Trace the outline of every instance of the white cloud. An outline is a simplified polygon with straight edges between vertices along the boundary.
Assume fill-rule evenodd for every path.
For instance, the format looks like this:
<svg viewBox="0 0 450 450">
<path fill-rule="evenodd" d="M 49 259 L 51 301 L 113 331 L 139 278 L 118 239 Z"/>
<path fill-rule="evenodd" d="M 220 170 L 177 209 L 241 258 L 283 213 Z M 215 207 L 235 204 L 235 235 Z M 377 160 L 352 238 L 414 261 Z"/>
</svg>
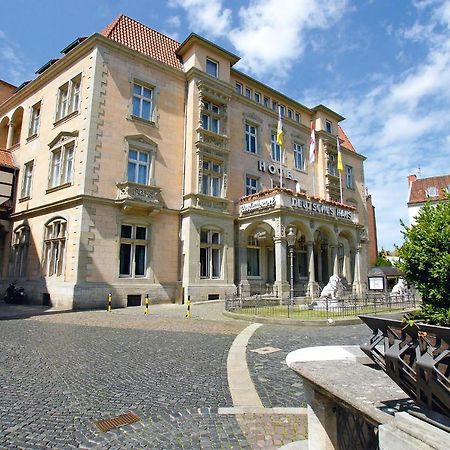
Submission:
<svg viewBox="0 0 450 450">
<path fill-rule="evenodd" d="M 20 51 L 8 38 L 6 34 L 0 29 L 0 67 L 2 67 L 2 73 L 1 75 L 4 80 L 10 83 L 18 85 L 30 78 L 32 73 Z"/>
<path fill-rule="evenodd" d="M 171 27 L 175 28 L 179 28 L 181 24 L 181 20 L 180 20 L 179 16 L 170 16 L 167 20 L 167 24 Z"/>
</svg>

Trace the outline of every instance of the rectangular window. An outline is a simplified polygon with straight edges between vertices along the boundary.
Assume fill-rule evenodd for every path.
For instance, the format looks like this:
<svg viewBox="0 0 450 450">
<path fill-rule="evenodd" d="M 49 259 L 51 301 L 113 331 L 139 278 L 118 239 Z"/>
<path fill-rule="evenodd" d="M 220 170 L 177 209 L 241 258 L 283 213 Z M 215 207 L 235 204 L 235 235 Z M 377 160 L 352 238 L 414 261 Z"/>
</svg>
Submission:
<svg viewBox="0 0 450 450">
<path fill-rule="evenodd" d="M 63 220 L 57 219 L 46 225 L 44 240 L 44 262 L 45 272 L 48 277 L 54 275 L 58 276 L 62 274 L 66 242 L 66 238 L 67 222 Z"/>
<path fill-rule="evenodd" d="M 33 171 L 34 161 L 31 161 L 24 165 L 24 173 L 22 183 L 21 197 L 28 197 L 31 195 L 32 177 Z"/>
<path fill-rule="evenodd" d="M 278 111 L 278 102 L 274 100 L 272 100 L 272 110 L 279 112 Z"/>
<path fill-rule="evenodd" d="M 264 96 L 264 106 L 268 108 L 270 107 L 270 100 L 269 98 Z"/>
<path fill-rule="evenodd" d="M 260 277 L 260 247 L 258 241 L 254 237 L 250 237 L 248 241 L 247 252 L 247 276 Z"/>
<path fill-rule="evenodd" d="M 237 83 L 236 81 L 235 88 L 235 92 L 240 95 L 242 95 L 243 89 L 243 87 L 241 83 Z"/>
<path fill-rule="evenodd" d="M 222 251 L 221 236 L 218 231 L 210 230 L 201 230 L 200 237 L 200 278 L 221 278 L 221 267 Z"/>
<path fill-rule="evenodd" d="M 301 122 L 300 114 L 299 113 L 295 113 L 295 121 L 299 123 Z"/>
<path fill-rule="evenodd" d="M 354 189 L 354 184 L 353 169 L 351 166 L 345 165 L 345 171 L 346 183 L 346 187 L 350 189 Z"/>
<path fill-rule="evenodd" d="M 338 176 L 337 165 L 337 156 L 333 154 L 330 154 L 328 157 L 328 173 L 334 176 Z"/>
<path fill-rule="evenodd" d="M 150 166 L 151 162 L 151 156 L 148 152 L 140 151 L 130 148 L 128 155 L 128 181 L 133 183 L 144 184 L 148 185 L 149 183 Z"/>
<path fill-rule="evenodd" d="M 272 132 L 271 135 L 271 154 L 272 160 L 276 161 L 280 161 L 281 153 L 281 148 L 279 144 L 277 142 L 276 135 L 277 134 Z"/>
<path fill-rule="evenodd" d="M 257 177 L 249 176 L 247 174 L 246 179 L 245 195 L 249 195 L 254 194 L 258 192 L 258 179 Z"/>
<path fill-rule="evenodd" d="M 223 180 L 222 164 L 221 163 L 209 160 L 203 160 L 202 181 L 201 193 L 211 196 L 218 197 L 222 197 L 222 178 Z"/>
<path fill-rule="evenodd" d="M 54 149 L 51 152 L 50 188 L 66 184 L 72 182 L 73 176 L 74 143 L 70 142 Z"/>
<path fill-rule="evenodd" d="M 79 110 L 80 102 L 81 73 L 80 74 L 61 86 L 58 90 L 57 110 L 56 117 L 57 121 L 65 117 L 70 114 L 75 112 Z"/>
<path fill-rule="evenodd" d="M 202 128 L 206 130 L 211 131 L 218 134 L 220 133 L 220 116 L 221 110 L 219 106 L 207 101 L 203 101 L 203 106 L 201 118 Z"/>
<path fill-rule="evenodd" d="M 134 225 L 127 225 L 123 224 L 121 228 L 120 253 L 119 258 L 119 275 L 122 277 L 133 277 L 131 278 L 146 277 L 147 268 L 148 228 L 147 227 Z"/>
<path fill-rule="evenodd" d="M 261 94 L 257 92 L 256 91 L 254 95 L 254 99 L 257 103 L 261 103 Z"/>
<path fill-rule="evenodd" d="M 326 120 L 326 130 L 328 133 L 332 133 L 333 131 L 332 122 L 331 122 L 328 120 Z"/>
<path fill-rule="evenodd" d="M 218 70 L 219 66 L 218 62 L 215 61 L 208 58 L 206 60 L 206 72 L 210 75 L 214 77 L 218 78 Z"/>
<path fill-rule="evenodd" d="M 279 111 L 281 115 L 281 117 L 284 117 L 285 115 L 285 107 L 283 105 L 279 105 Z"/>
<path fill-rule="evenodd" d="M 293 119 L 293 111 L 290 109 L 287 110 L 287 115 L 289 119 Z"/>
<path fill-rule="evenodd" d="M 145 120 L 152 121 L 153 109 L 153 89 L 147 86 L 144 86 L 134 82 L 133 87 L 132 112 L 132 116 L 138 117 Z"/>
<path fill-rule="evenodd" d="M 246 150 L 246 151 L 250 153 L 257 154 L 258 150 L 257 149 L 257 128 L 253 125 L 247 123 L 246 122 L 245 127 Z"/>
<path fill-rule="evenodd" d="M 29 132 L 28 136 L 30 137 L 38 134 L 40 122 L 41 104 L 41 102 L 39 102 L 32 106 L 31 110 L 30 121 Z"/>
<path fill-rule="evenodd" d="M 304 149 L 303 145 L 296 143 L 294 143 L 293 151 L 294 155 L 294 164 L 296 169 L 301 170 L 305 170 L 305 160 Z"/>
<path fill-rule="evenodd" d="M 252 90 L 250 88 L 246 87 L 245 92 L 245 96 L 250 99 L 252 98 Z"/>
</svg>

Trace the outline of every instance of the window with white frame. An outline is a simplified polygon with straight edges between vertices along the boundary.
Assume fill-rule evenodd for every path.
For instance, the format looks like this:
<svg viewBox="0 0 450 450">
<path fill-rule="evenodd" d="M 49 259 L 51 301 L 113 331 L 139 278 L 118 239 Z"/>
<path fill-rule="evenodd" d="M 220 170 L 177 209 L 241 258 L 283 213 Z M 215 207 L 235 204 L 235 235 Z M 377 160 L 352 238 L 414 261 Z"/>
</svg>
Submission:
<svg viewBox="0 0 450 450">
<path fill-rule="evenodd" d="M 296 112 L 295 115 L 295 121 L 299 123 L 301 122 L 301 118 L 299 113 Z"/>
<path fill-rule="evenodd" d="M 338 176 L 337 165 L 337 156 L 334 154 L 329 154 L 328 157 L 327 169 L 329 174 L 334 176 Z"/>
<path fill-rule="evenodd" d="M 428 186 L 425 191 L 426 195 L 428 198 L 437 197 L 438 195 L 438 191 L 436 187 L 434 186 Z"/>
<path fill-rule="evenodd" d="M 345 165 L 345 173 L 346 183 L 346 187 L 350 189 L 354 189 L 354 182 L 353 167 L 349 166 L 350 165 Z"/>
<path fill-rule="evenodd" d="M 247 276 L 254 277 L 260 277 L 260 248 L 258 240 L 253 236 L 248 237 L 247 252 Z"/>
<path fill-rule="evenodd" d="M 121 224 L 120 244 L 119 267 L 119 277 L 141 278 L 146 277 L 147 272 L 148 236 L 148 227 L 131 224 Z"/>
<path fill-rule="evenodd" d="M 81 73 L 63 85 L 58 89 L 58 95 L 57 106 L 56 119 L 57 121 L 79 110 L 80 102 Z"/>
<path fill-rule="evenodd" d="M 46 276 L 54 276 L 52 275 L 60 276 L 63 272 L 63 267 L 66 247 L 67 231 L 67 222 L 63 219 L 55 219 L 45 226 L 44 242 L 44 271 Z"/>
<path fill-rule="evenodd" d="M 29 137 L 37 135 L 39 130 L 40 122 L 41 107 L 41 103 L 40 101 L 31 107 L 30 116 L 29 132 L 28 135 Z"/>
<path fill-rule="evenodd" d="M 245 195 L 249 195 L 257 193 L 259 189 L 259 181 L 258 177 L 250 176 L 251 175 L 246 175 Z"/>
<path fill-rule="evenodd" d="M 265 107 L 269 108 L 270 106 L 270 99 L 268 97 L 264 96 L 263 103 Z"/>
<path fill-rule="evenodd" d="M 134 82 L 133 85 L 132 112 L 132 116 L 140 118 L 148 121 L 152 121 L 153 113 L 153 88 L 149 86 L 144 85 L 140 83 Z"/>
<path fill-rule="evenodd" d="M 243 87 L 241 83 L 236 82 L 235 85 L 235 92 L 240 95 L 242 95 L 243 89 Z"/>
<path fill-rule="evenodd" d="M 249 123 L 245 123 L 245 133 L 246 147 L 246 151 L 250 153 L 256 154 L 258 153 L 257 140 L 257 127 L 254 125 Z"/>
<path fill-rule="evenodd" d="M 222 240 L 221 234 L 219 231 L 208 229 L 202 229 L 200 233 L 200 277 L 212 279 L 215 278 L 221 278 L 222 245 L 221 238 Z"/>
<path fill-rule="evenodd" d="M 23 176 L 22 184 L 21 195 L 22 198 L 31 196 L 32 177 L 33 173 L 34 161 L 30 161 L 24 165 Z"/>
<path fill-rule="evenodd" d="M 74 149 L 75 145 L 74 141 L 69 141 L 71 142 L 64 143 L 51 150 L 50 177 L 49 187 L 51 188 L 71 183 L 73 178 L 73 169 Z"/>
<path fill-rule="evenodd" d="M 30 231 L 28 226 L 21 226 L 14 231 L 12 247 L 11 276 L 16 277 L 22 277 L 26 275 L 27 261 L 28 250 L 29 244 L 29 235 Z"/>
<path fill-rule="evenodd" d="M 305 162 L 304 147 L 303 145 L 298 143 L 294 143 L 293 147 L 294 163 L 295 168 L 299 170 L 305 170 Z"/>
<path fill-rule="evenodd" d="M 287 110 L 287 115 L 289 119 L 293 119 L 293 111 L 290 109 Z"/>
<path fill-rule="evenodd" d="M 150 182 L 150 169 L 152 161 L 151 153 L 130 147 L 128 154 L 128 176 L 127 178 L 129 182 L 148 185 Z"/>
<path fill-rule="evenodd" d="M 206 130 L 211 131 L 215 133 L 220 133 L 220 106 L 219 106 L 208 101 L 202 101 L 202 117 L 201 115 L 202 122 L 202 128 Z"/>
<path fill-rule="evenodd" d="M 281 148 L 277 141 L 276 133 L 272 132 L 271 135 L 271 154 L 272 160 L 276 161 L 280 161 L 281 155 Z"/>
<path fill-rule="evenodd" d="M 257 103 L 261 103 L 261 94 L 259 92 L 255 92 L 254 95 L 254 99 Z"/>
<path fill-rule="evenodd" d="M 252 98 L 252 90 L 250 88 L 246 87 L 245 92 L 245 96 L 250 99 Z"/>
<path fill-rule="evenodd" d="M 285 117 L 285 113 L 286 109 L 285 106 L 281 105 L 279 105 L 279 112 L 281 115 L 281 117 Z"/>
<path fill-rule="evenodd" d="M 326 120 L 325 127 L 325 128 L 328 133 L 332 133 L 333 131 L 332 122 L 328 120 Z"/>
<path fill-rule="evenodd" d="M 210 75 L 214 77 L 218 78 L 219 70 L 219 64 L 218 62 L 208 58 L 206 60 L 206 72 Z"/>
<path fill-rule="evenodd" d="M 222 191 L 223 169 L 221 162 L 212 160 L 204 159 L 202 162 L 202 182 L 201 193 L 207 195 L 217 197 L 222 197 Z"/>
</svg>

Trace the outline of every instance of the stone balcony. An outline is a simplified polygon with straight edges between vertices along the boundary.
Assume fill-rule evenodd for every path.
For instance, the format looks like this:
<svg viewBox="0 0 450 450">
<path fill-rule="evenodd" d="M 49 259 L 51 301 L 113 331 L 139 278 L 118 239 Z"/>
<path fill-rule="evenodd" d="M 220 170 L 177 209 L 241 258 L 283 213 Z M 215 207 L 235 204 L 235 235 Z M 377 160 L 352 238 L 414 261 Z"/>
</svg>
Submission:
<svg viewBox="0 0 450 450">
<path fill-rule="evenodd" d="M 161 188 L 154 186 L 132 183 L 134 182 L 118 182 L 116 185 L 118 189 L 115 203 L 121 205 L 125 212 L 131 212 L 135 213 L 140 211 L 147 214 L 159 212 L 164 205 L 161 195 Z"/>
</svg>

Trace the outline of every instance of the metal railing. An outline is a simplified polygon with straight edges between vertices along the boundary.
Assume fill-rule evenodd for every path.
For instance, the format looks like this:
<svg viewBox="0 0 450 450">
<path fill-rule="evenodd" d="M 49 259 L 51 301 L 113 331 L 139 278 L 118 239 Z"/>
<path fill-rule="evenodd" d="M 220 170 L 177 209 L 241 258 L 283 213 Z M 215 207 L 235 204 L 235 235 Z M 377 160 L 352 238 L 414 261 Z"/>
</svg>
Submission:
<svg viewBox="0 0 450 450">
<path fill-rule="evenodd" d="M 410 292 L 399 295 L 392 295 L 388 293 L 367 293 L 359 296 L 348 291 L 343 293 L 338 300 L 322 299 L 312 299 L 308 297 L 296 297 L 292 305 L 289 298 L 282 299 L 265 295 L 256 295 L 248 297 L 233 296 L 225 299 L 225 307 L 226 311 L 253 316 L 257 316 L 277 318 L 290 318 L 303 320 L 322 319 L 330 319 L 346 317 L 353 317 L 363 314 L 376 314 L 384 312 L 398 311 L 414 309 L 418 306 L 418 300 L 414 292 Z"/>
</svg>

